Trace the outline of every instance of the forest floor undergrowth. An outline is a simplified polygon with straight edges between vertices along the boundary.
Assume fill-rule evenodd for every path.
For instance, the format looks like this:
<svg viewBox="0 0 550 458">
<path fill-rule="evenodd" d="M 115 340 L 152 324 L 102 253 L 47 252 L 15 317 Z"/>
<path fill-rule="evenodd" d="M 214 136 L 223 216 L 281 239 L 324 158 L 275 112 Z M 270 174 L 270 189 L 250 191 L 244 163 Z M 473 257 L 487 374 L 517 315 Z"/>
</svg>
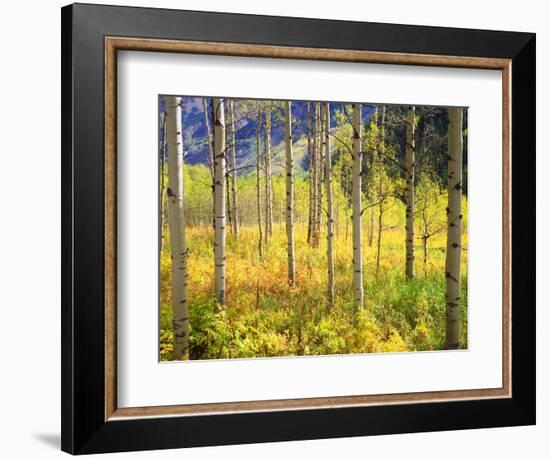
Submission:
<svg viewBox="0 0 550 458">
<path fill-rule="evenodd" d="M 225 305 L 220 308 L 213 298 L 214 285 L 213 232 L 211 227 L 188 227 L 186 234 L 190 252 L 188 260 L 188 295 L 190 314 L 190 359 L 215 359 L 284 356 L 439 350 L 443 348 L 445 335 L 445 233 L 435 235 L 429 240 L 427 264 L 425 272 L 421 239 L 416 246 L 415 279 L 405 279 L 405 229 L 400 227 L 386 228 L 382 234 L 380 265 L 378 275 L 376 271 L 377 240 L 375 235 L 370 245 L 366 227 L 363 236 L 364 293 L 364 309 L 355 314 L 353 305 L 351 228 L 339 223 L 335 234 L 335 306 L 329 311 L 327 297 L 327 260 L 325 235 L 321 233 L 320 246 L 312 249 L 307 242 L 307 224 L 297 223 L 295 227 L 296 250 L 296 287 L 289 287 L 287 280 L 286 234 L 284 224 L 275 224 L 268 248 L 264 245 L 263 260 L 258 256 L 258 230 L 256 226 L 240 226 L 238 241 L 229 229 L 227 234 L 226 297 Z M 168 360 L 171 356 L 173 337 L 171 326 L 171 269 L 170 248 L 167 242 L 161 255 L 160 278 L 160 360 Z M 462 252 L 461 348 L 467 347 L 467 250 Z"/>
</svg>

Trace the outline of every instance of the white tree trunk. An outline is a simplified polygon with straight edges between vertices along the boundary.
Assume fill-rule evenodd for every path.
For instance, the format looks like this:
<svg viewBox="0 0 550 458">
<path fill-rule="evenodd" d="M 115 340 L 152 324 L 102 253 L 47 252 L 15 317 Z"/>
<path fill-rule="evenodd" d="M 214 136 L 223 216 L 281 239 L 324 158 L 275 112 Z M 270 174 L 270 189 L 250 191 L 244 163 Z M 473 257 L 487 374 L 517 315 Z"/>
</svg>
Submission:
<svg viewBox="0 0 550 458">
<path fill-rule="evenodd" d="M 311 129 L 311 105 L 309 101 L 307 104 L 307 143 L 308 165 L 308 177 L 309 187 L 308 192 L 308 225 L 307 240 L 308 244 L 312 244 L 313 220 L 313 191 L 312 193 L 313 185 L 313 167 Z"/>
<path fill-rule="evenodd" d="M 318 160 L 317 158 L 318 170 L 317 195 L 318 202 L 316 208 L 317 208 L 316 223 L 316 246 L 319 246 L 320 240 L 320 232 L 322 220 L 323 202 L 323 186 L 324 164 L 323 158 L 325 149 L 324 142 L 325 144 L 324 127 L 321 103 L 317 103 L 318 116 L 318 134 L 319 138 L 318 143 Z"/>
<path fill-rule="evenodd" d="M 385 176 L 384 163 L 385 141 L 385 130 L 384 126 L 385 120 L 385 106 L 382 106 L 380 117 L 381 121 L 379 127 L 379 135 L 377 151 L 375 162 L 375 171 L 378 187 L 378 204 L 377 249 L 375 275 L 378 279 L 380 269 L 381 249 L 381 241 L 383 233 L 383 221 L 385 208 L 384 205 L 384 196 Z M 374 124 L 378 126 L 378 108 L 376 106 L 374 116 Z"/>
<path fill-rule="evenodd" d="M 211 173 L 212 179 L 214 181 L 214 159 L 213 142 L 210 125 L 208 114 L 207 99 L 206 97 L 203 97 L 203 104 L 204 118 L 207 136 L 207 140 L 209 152 L 209 165 Z"/>
<path fill-rule="evenodd" d="M 179 360 L 188 356 L 189 346 L 189 309 L 187 299 L 187 286 L 188 274 L 187 267 L 188 249 L 186 243 L 185 232 L 184 191 L 183 154 L 181 107 L 181 97 L 166 97 L 166 129 L 168 152 L 168 186 L 167 191 L 169 215 L 169 224 L 172 266 L 172 303 L 174 343 L 173 354 L 173 359 Z"/>
<path fill-rule="evenodd" d="M 314 105 L 314 159 L 315 171 L 314 208 L 315 212 L 313 216 L 313 247 L 319 247 L 320 241 L 320 230 L 322 206 L 322 196 L 323 190 L 322 185 L 323 163 L 322 158 L 324 138 L 322 130 L 322 126 L 321 119 L 322 115 L 321 110 L 321 104 L 317 101 Z"/>
<path fill-rule="evenodd" d="M 363 276 L 362 253 L 362 228 L 361 221 L 362 203 L 361 194 L 362 162 L 361 139 L 361 104 L 354 104 L 352 121 L 353 131 L 353 154 L 352 177 L 352 221 L 353 243 L 353 269 L 354 273 L 353 278 L 354 300 L 355 310 L 357 311 L 363 308 Z"/>
<path fill-rule="evenodd" d="M 229 169 L 228 164 L 228 159 L 229 155 L 226 151 L 226 174 L 225 178 L 226 184 L 225 182 L 226 196 L 226 225 L 233 231 L 232 207 L 231 196 L 231 192 L 230 175 L 228 169 Z M 226 135 L 226 149 L 228 149 L 229 141 Z M 227 135 L 228 130 L 226 126 L 226 133 Z M 225 111 L 227 112 L 227 107 L 225 107 Z"/>
<path fill-rule="evenodd" d="M 311 245 L 314 247 L 318 246 L 317 217 L 318 193 L 319 164 L 318 161 L 319 138 L 318 131 L 318 114 L 317 103 L 313 103 L 313 115 L 312 132 L 313 138 L 312 161 L 311 191 L 312 195 L 312 217 Z"/>
<path fill-rule="evenodd" d="M 203 105 L 205 125 L 206 130 L 208 147 L 209 151 L 209 165 L 211 176 L 211 193 L 212 197 L 211 201 L 212 225 L 214 226 L 215 222 L 214 205 L 214 183 L 215 179 L 214 172 L 214 155 L 213 138 L 210 125 L 208 111 L 207 102 L 207 98 L 203 96 Z"/>
<path fill-rule="evenodd" d="M 460 312 L 461 290 L 461 252 L 462 212 L 461 208 L 462 194 L 462 124 L 463 108 L 449 108 L 448 157 L 448 178 L 447 187 L 448 195 L 447 218 L 447 238 L 445 275 L 446 279 L 446 334 L 445 349 L 458 349 L 460 341 Z"/>
<path fill-rule="evenodd" d="M 328 307 L 330 311 L 334 306 L 335 293 L 334 290 L 334 255 L 333 251 L 334 231 L 333 197 L 332 182 L 332 163 L 331 156 L 330 133 L 330 107 L 328 103 L 324 103 L 324 108 L 325 160 L 325 178 L 327 201 L 327 253 L 328 275 Z"/>
<path fill-rule="evenodd" d="M 271 108 L 266 104 L 265 115 L 265 159 L 264 163 L 265 169 L 265 183 L 266 205 L 265 241 L 267 246 L 269 244 L 269 240 L 273 233 L 273 207 L 271 181 Z"/>
<path fill-rule="evenodd" d="M 414 268 L 415 254 L 414 245 L 415 229 L 414 225 L 415 217 L 415 156 L 414 133 L 415 127 L 414 122 L 415 110 L 415 106 L 410 106 L 407 113 L 406 136 L 406 165 L 405 169 L 406 179 L 406 277 L 410 279 L 414 278 Z"/>
<path fill-rule="evenodd" d="M 256 145 L 256 192 L 257 214 L 257 219 L 259 234 L 258 248 L 259 252 L 259 258 L 262 259 L 263 257 L 263 249 L 262 242 L 263 244 L 262 233 L 262 215 L 261 192 L 261 123 L 262 119 L 261 110 L 259 107 L 258 112 L 257 126 Z"/>
<path fill-rule="evenodd" d="M 215 187 L 214 191 L 215 227 L 214 256 L 215 260 L 215 296 L 219 304 L 224 304 L 225 298 L 225 268 L 226 264 L 225 257 L 226 233 L 226 211 L 225 207 L 226 203 L 226 182 L 225 131 L 225 120 L 223 99 L 213 98 L 214 112 L 214 155 Z"/>
<path fill-rule="evenodd" d="M 230 135 L 231 149 L 231 181 L 232 185 L 231 187 L 232 209 L 232 222 L 235 239 L 238 239 L 239 216 L 237 204 L 237 177 L 236 154 L 236 138 L 235 131 L 234 108 L 234 104 L 233 100 L 229 100 L 229 105 L 231 133 Z"/>
<path fill-rule="evenodd" d="M 164 230 L 166 221 L 165 220 L 165 201 L 166 203 L 165 195 L 165 191 L 166 185 L 165 180 L 166 154 L 166 113 L 165 110 L 162 114 L 162 139 L 160 143 L 160 200 L 159 204 L 160 214 L 160 222 L 159 226 L 160 234 L 160 253 L 164 252 Z"/>
<path fill-rule="evenodd" d="M 295 287 L 295 255 L 294 232 L 294 183 L 293 170 L 294 164 L 292 140 L 292 121 L 291 102 L 286 100 L 285 105 L 286 111 L 285 126 L 286 160 L 286 224 L 287 246 L 288 268 L 288 281 L 290 286 Z"/>
</svg>

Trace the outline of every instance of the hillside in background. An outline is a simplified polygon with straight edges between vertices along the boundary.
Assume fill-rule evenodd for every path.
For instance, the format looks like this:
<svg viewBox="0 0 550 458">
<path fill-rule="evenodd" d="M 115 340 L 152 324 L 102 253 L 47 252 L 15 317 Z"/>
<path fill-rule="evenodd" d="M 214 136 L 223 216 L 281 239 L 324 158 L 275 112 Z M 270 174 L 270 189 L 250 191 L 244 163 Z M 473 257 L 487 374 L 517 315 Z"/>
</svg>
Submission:
<svg viewBox="0 0 550 458">
<path fill-rule="evenodd" d="M 208 153 L 207 134 L 202 97 L 182 97 L 183 105 L 182 123 L 184 127 L 184 147 L 186 164 L 200 164 L 208 165 Z M 241 175 L 251 171 L 246 167 L 255 165 L 256 146 L 257 113 L 248 113 L 235 98 L 236 103 L 235 108 L 236 130 L 236 161 Z M 307 171 L 307 102 L 298 101 L 292 103 L 293 117 L 293 132 L 295 163 L 296 168 L 302 171 Z M 284 114 L 282 108 L 275 108 L 272 113 L 271 143 L 274 156 L 273 172 L 278 175 L 284 165 L 282 158 L 284 154 Z M 342 110 L 343 103 L 333 103 L 331 107 L 331 125 L 335 125 L 335 113 Z M 373 106 L 363 105 L 363 122 L 368 122 L 374 110 Z M 210 97 L 208 100 L 209 121 L 211 126 Z M 160 112 L 164 111 L 162 97 L 160 103 Z M 262 149 L 263 147 L 264 133 L 262 129 Z"/>
</svg>

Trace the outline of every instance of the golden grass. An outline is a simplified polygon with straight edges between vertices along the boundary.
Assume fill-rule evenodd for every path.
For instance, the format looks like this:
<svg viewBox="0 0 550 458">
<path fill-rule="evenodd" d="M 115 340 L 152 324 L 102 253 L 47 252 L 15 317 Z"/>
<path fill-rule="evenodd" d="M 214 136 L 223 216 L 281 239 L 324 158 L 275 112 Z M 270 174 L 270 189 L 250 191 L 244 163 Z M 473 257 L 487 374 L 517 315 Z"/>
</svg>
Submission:
<svg viewBox="0 0 550 458">
<path fill-rule="evenodd" d="M 325 234 L 321 234 L 321 245 L 316 249 L 307 244 L 307 228 L 305 224 L 296 224 L 296 285 L 293 289 L 287 283 L 287 258 L 284 225 L 276 224 L 268 247 L 264 246 L 264 258 L 259 259 L 257 227 L 241 226 L 238 239 L 228 230 L 227 240 L 226 303 L 220 312 L 212 298 L 214 289 L 213 232 L 211 226 L 187 228 L 187 239 L 190 250 L 189 263 L 189 297 L 191 321 L 191 359 L 229 357 L 273 356 L 303 354 L 355 353 L 373 351 L 408 351 L 441 349 L 444 341 L 444 293 L 445 233 L 441 232 L 430 239 L 427 271 L 423 271 L 423 256 L 420 242 L 416 250 L 416 278 L 412 281 L 405 280 L 405 230 L 399 226 L 384 230 L 382 236 L 380 270 L 376 276 L 376 241 L 369 247 L 366 227 L 363 234 L 364 245 L 363 249 L 365 300 L 364 311 L 357 316 L 353 313 L 351 228 L 340 222 L 335 231 L 335 278 L 336 302 L 334 310 L 328 313 L 326 295 L 327 270 Z M 165 246 L 161 259 L 161 356 L 168 359 L 171 347 L 171 299 L 169 246 Z M 466 293 L 462 301 L 462 348 L 467 345 Z M 463 250 L 462 275 L 464 293 L 467 285 L 467 251 Z M 465 230 L 462 246 L 467 246 Z"/>
</svg>

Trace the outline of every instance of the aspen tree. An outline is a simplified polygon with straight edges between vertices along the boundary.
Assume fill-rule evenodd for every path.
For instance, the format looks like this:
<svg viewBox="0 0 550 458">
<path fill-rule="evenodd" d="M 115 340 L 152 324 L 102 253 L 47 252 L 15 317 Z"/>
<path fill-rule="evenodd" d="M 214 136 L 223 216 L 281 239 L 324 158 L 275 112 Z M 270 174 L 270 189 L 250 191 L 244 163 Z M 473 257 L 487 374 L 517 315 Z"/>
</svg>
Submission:
<svg viewBox="0 0 550 458">
<path fill-rule="evenodd" d="M 233 232 L 235 236 L 235 239 L 238 239 L 238 234 L 239 216 L 237 204 L 237 178 L 236 155 L 236 140 L 235 129 L 234 108 L 234 104 L 233 100 L 229 100 L 230 129 L 231 170 L 231 193 L 232 203 L 231 201 L 232 209 L 232 222 Z"/>
<path fill-rule="evenodd" d="M 310 182 L 311 190 L 311 246 L 316 246 L 316 225 L 317 205 L 318 201 L 317 197 L 318 163 L 318 157 L 317 153 L 318 147 L 317 122 L 317 104 L 313 102 L 312 136 L 313 141 L 312 150 L 312 165 L 311 184 Z"/>
<path fill-rule="evenodd" d="M 374 148 L 370 148 L 371 154 L 369 155 L 369 159 L 372 172 L 372 194 L 374 195 L 375 190 L 376 186 L 378 163 L 378 153 L 379 151 L 376 146 Z M 372 197 L 373 204 L 369 209 L 369 221 L 367 234 L 368 238 L 368 246 L 371 247 L 374 241 L 375 212 L 376 212 L 375 204 L 376 200 Z M 375 106 L 373 115 L 371 121 L 371 126 L 377 124 L 378 116 L 378 106 Z"/>
<path fill-rule="evenodd" d="M 166 97 L 166 139 L 168 150 L 168 186 L 167 190 L 169 227 L 172 263 L 172 322 L 174 338 L 173 359 L 179 360 L 188 356 L 189 346 L 189 309 L 187 299 L 187 290 L 188 272 L 187 267 L 188 249 L 186 244 L 185 229 L 186 224 L 184 206 L 183 146 L 182 137 L 182 101 L 180 97 Z"/>
<path fill-rule="evenodd" d="M 309 184 L 308 191 L 308 225 L 307 240 L 308 244 L 311 244 L 312 238 L 312 227 L 313 221 L 312 217 L 313 213 L 313 194 L 312 190 L 313 186 L 313 162 L 312 153 L 311 118 L 311 105 L 309 101 L 307 104 L 307 143 L 308 165 L 308 180 Z"/>
<path fill-rule="evenodd" d="M 361 104 L 353 104 L 353 114 L 352 118 L 353 136 L 352 194 L 352 222 L 353 244 L 353 273 L 354 304 L 356 312 L 363 308 L 363 277 L 362 254 L 362 230 L 361 223 L 362 201 L 361 196 L 362 162 L 361 139 Z"/>
<path fill-rule="evenodd" d="M 259 235 L 258 247 L 259 253 L 259 258 L 262 259 L 263 258 L 262 235 L 262 217 L 261 194 L 261 128 L 262 114 L 261 109 L 262 108 L 258 107 L 256 141 L 256 193 L 257 215 L 257 219 Z"/>
<path fill-rule="evenodd" d="M 414 225 L 415 215 L 415 148 L 414 141 L 415 119 L 415 107 L 410 105 L 407 112 L 406 127 L 406 163 L 405 165 L 406 191 L 406 276 L 408 280 L 414 278 L 414 263 L 415 259 L 414 244 L 414 239 L 415 229 Z"/>
<path fill-rule="evenodd" d="M 273 233 L 273 209 L 271 181 L 271 107 L 266 103 L 265 114 L 265 158 L 264 162 L 265 172 L 265 184 L 266 206 L 265 240 L 267 246 L 269 243 L 269 239 Z"/>
<path fill-rule="evenodd" d="M 317 105 L 318 111 L 318 133 L 319 137 L 318 146 L 318 172 L 317 195 L 318 201 L 317 205 L 316 228 L 316 245 L 319 246 L 320 238 L 320 232 L 323 210 L 323 192 L 324 170 L 325 137 L 324 132 L 324 126 L 321 103 Z"/>
<path fill-rule="evenodd" d="M 231 194 L 230 174 L 228 168 L 228 158 L 226 154 L 226 166 L 225 185 L 226 193 L 225 197 L 226 201 L 226 224 L 233 232 L 233 224 Z M 229 140 L 226 136 L 226 150 L 229 143 Z M 226 127 L 226 133 L 228 130 Z M 227 111 L 229 110 L 224 110 Z"/>
<path fill-rule="evenodd" d="M 230 135 L 231 131 L 231 127 L 226 124 L 225 125 L 225 186 L 226 191 L 225 195 L 226 203 L 225 207 L 226 209 L 226 226 L 230 228 L 233 232 L 233 223 L 232 208 L 231 191 L 230 168 L 230 150 L 231 140 Z M 227 119 L 229 119 L 229 100 L 224 98 L 224 113 Z"/>
<path fill-rule="evenodd" d="M 288 100 L 285 104 L 286 111 L 285 124 L 286 162 L 286 222 L 287 244 L 288 268 L 288 279 L 290 286 L 295 287 L 295 274 L 294 219 L 294 184 L 293 169 L 294 165 L 292 139 L 292 121 L 291 102 Z"/>
<path fill-rule="evenodd" d="M 213 98 L 214 114 L 214 159 L 215 181 L 214 197 L 215 219 L 215 236 L 214 247 L 215 269 L 215 296 L 219 304 L 223 305 L 225 298 L 225 276 L 226 258 L 225 254 L 226 242 L 226 211 L 225 206 L 226 182 L 225 131 L 225 123 L 224 104 L 223 99 L 217 98 Z"/>
<path fill-rule="evenodd" d="M 207 98 L 203 96 L 203 103 L 204 119 L 207 137 L 208 148 L 209 152 L 209 165 L 212 183 L 211 188 L 212 197 L 211 201 L 212 221 L 213 227 L 215 223 L 214 206 L 214 183 L 215 179 L 214 168 L 214 155 L 213 136 L 211 130 L 209 119 L 208 109 L 207 104 Z"/>
<path fill-rule="evenodd" d="M 462 157 L 463 151 L 462 136 L 463 108 L 449 108 L 448 147 L 448 172 L 447 189 L 448 195 L 447 218 L 447 237 L 445 270 L 446 286 L 446 330 L 445 349 L 458 349 L 460 338 L 460 312 L 461 290 L 461 252 L 462 212 L 461 208 L 462 194 Z"/>
<path fill-rule="evenodd" d="M 207 137 L 208 148 L 209 152 L 209 166 L 212 178 L 214 181 L 214 156 L 213 141 L 208 114 L 207 99 L 206 97 L 203 97 L 203 103 L 204 119 Z"/>
<path fill-rule="evenodd" d="M 325 178 L 327 201 L 327 247 L 328 281 L 328 307 L 330 311 L 334 306 L 334 255 L 333 250 L 334 228 L 333 200 L 332 179 L 332 165 L 331 156 L 330 133 L 330 107 L 328 103 L 324 103 L 324 132 L 325 138 L 324 142 L 325 148 Z"/>
<path fill-rule="evenodd" d="M 166 113 L 164 110 L 162 113 L 162 138 L 160 144 L 160 197 L 159 204 L 160 222 L 159 226 L 160 236 L 160 253 L 162 253 L 164 249 L 164 238 L 165 216 L 165 190 L 166 186 L 165 179 L 166 157 L 165 155 L 166 151 Z"/>
<path fill-rule="evenodd" d="M 322 139 L 320 124 L 320 106 L 319 102 L 314 102 L 314 117 L 313 124 L 314 128 L 313 133 L 314 137 L 313 156 L 313 165 L 314 171 L 313 178 L 313 201 L 312 230 L 312 247 L 319 247 L 320 237 L 320 222 L 321 202 L 322 196 L 320 191 L 322 190 L 321 183 L 321 173 L 322 167 L 320 150 L 321 151 L 322 147 L 321 143 Z"/>
<path fill-rule="evenodd" d="M 379 136 L 376 161 L 375 160 L 376 177 L 378 181 L 378 231 L 377 240 L 376 271 L 376 276 L 378 277 L 380 268 L 381 248 L 381 243 L 383 231 L 383 217 L 385 209 L 384 204 L 384 197 L 385 173 L 384 166 L 385 138 L 385 106 L 382 106 L 380 121 Z M 378 108 L 376 106 L 374 116 L 374 125 L 378 125 Z"/>
</svg>

